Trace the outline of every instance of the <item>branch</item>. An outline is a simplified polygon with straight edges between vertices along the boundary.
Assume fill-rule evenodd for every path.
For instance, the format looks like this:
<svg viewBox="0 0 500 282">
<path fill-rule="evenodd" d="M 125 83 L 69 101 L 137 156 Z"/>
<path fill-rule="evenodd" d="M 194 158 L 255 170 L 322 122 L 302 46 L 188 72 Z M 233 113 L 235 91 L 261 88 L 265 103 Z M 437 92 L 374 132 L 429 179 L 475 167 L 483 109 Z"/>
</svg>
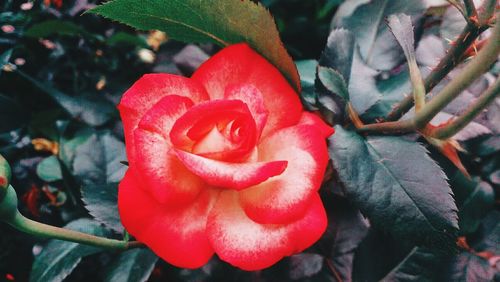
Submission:
<svg viewBox="0 0 500 282">
<path fill-rule="evenodd" d="M 474 3 L 473 0 L 464 0 L 465 11 L 466 11 L 467 16 L 466 20 L 469 21 L 472 19 L 476 19 L 477 21 L 477 16 L 478 16 L 476 8 Z"/>
<path fill-rule="evenodd" d="M 454 44 L 452 44 L 445 57 L 443 57 L 439 63 L 425 79 L 425 85 L 426 93 L 428 93 L 454 68 L 464 60 L 464 54 L 476 39 L 488 27 L 484 26 L 479 27 L 473 24 L 468 23 Z M 388 115 L 385 121 L 394 121 L 399 119 L 414 106 L 413 96 L 407 95 Z"/>
<path fill-rule="evenodd" d="M 475 80 L 488 70 L 492 64 L 496 61 L 500 51 L 500 24 L 497 23 L 488 42 L 485 47 L 481 50 L 473 60 L 464 67 L 463 71 L 456 76 L 442 91 L 431 100 L 426 105 L 421 111 L 416 114 L 415 119 L 415 124 L 418 129 L 423 129 L 432 118 L 444 108 L 449 103 L 454 99 Z"/>
<path fill-rule="evenodd" d="M 450 138 L 461 130 L 466 126 L 491 103 L 493 102 L 500 92 L 500 79 L 497 79 L 495 83 L 489 88 L 477 99 L 475 103 L 468 108 L 462 115 L 455 119 L 451 122 L 441 127 L 438 127 L 430 132 L 430 135 L 435 138 L 444 139 Z"/>
</svg>

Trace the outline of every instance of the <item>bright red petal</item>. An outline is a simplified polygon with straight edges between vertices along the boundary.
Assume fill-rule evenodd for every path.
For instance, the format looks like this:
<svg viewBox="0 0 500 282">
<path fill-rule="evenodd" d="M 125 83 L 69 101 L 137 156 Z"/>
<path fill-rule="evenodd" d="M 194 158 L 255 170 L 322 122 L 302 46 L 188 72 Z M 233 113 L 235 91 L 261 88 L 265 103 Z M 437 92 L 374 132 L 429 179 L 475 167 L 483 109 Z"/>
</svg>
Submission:
<svg viewBox="0 0 500 282">
<path fill-rule="evenodd" d="M 263 269 L 272 265 L 284 257 L 302 251 L 318 240 L 326 229 L 327 217 L 319 195 L 315 194 L 301 219 L 286 225 L 266 225 L 257 223 L 248 218 L 238 203 L 237 192 L 229 191 L 223 191 L 209 215 L 207 223 L 207 232 L 213 248 L 221 259 L 235 266 L 248 271 Z"/>
<path fill-rule="evenodd" d="M 296 124 L 299 120 L 302 108 L 298 95 L 288 83 L 278 70 L 264 58 L 254 51 L 245 43 L 228 46 L 201 65 L 191 78 L 198 81 L 204 85 L 212 100 L 223 98 L 227 87 L 233 85 L 251 85 L 259 90 L 263 97 L 265 108 L 270 112 L 263 133 L 264 136 L 277 129 L 282 128 Z"/>
<path fill-rule="evenodd" d="M 301 116 L 300 120 L 298 124 L 301 125 L 310 125 L 316 127 L 321 132 L 324 137 L 324 138 L 328 138 L 330 136 L 335 132 L 334 128 L 328 125 L 317 115 L 313 113 L 304 111 Z"/>
<path fill-rule="evenodd" d="M 300 125 L 279 130 L 263 140 L 259 147 L 259 161 L 288 160 L 288 166 L 284 173 L 260 184 L 244 190 L 240 192 L 240 201 L 247 215 L 254 220 L 261 223 L 285 223 L 293 221 L 302 216 L 314 195 L 320 187 L 328 161 L 328 156 L 326 142 L 322 133 L 315 127 L 307 125 Z"/>
<path fill-rule="evenodd" d="M 207 215 L 211 209 L 217 196 L 213 190 L 207 190 L 201 194 L 194 203 L 182 209 L 174 210 L 167 210 L 148 195 L 140 186 L 140 182 L 134 178 L 134 174 L 129 169 L 119 186 L 118 197 L 118 204 L 121 220 L 127 231 L 138 240 L 144 243 L 163 259 L 173 265 L 184 268 L 197 268 L 205 265 L 214 253 L 206 234 L 206 227 Z"/>
<path fill-rule="evenodd" d="M 139 128 L 159 134 L 165 137 L 170 145 L 171 144 L 169 134 L 177 119 L 180 117 L 193 106 L 193 102 L 189 98 L 176 95 L 170 95 L 163 98 L 144 114 L 139 124 Z"/>
<path fill-rule="evenodd" d="M 225 92 L 224 99 L 233 100 L 239 100 L 244 102 L 248 107 L 255 121 L 257 128 L 259 137 L 266 123 L 268 115 L 268 112 L 264 105 L 264 102 L 262 94 L 257 88 L 252 85 L 233 85 L 227 87 Z"/>
<path fill-rule="evenodd" d="M 198 103 L 209 99 L 205 89 L 197 82 L 185 77 L 168 74 L 146 74 L 137 81 L 124 94 L 118 106 L 123 123 L 127 147 L 127 155 L 129 160 L 133 160 L 135 156 L 134 136 L 133 132 L 137 127 L 142 116 L 162 98 L 169 95 L 175 95 L 184 96 L 190 98 L 193 102 Z"/>
<path fill-rule="evenodd" d="M 173 145 L 177 148 L 200 155 L 207 156 L 225 161 L 236 161 L 235 156 L 239 160 L 243 159 L 252 152 L 256 144 L 257 140 L 256 124 L 246 104 L 239 100 L 215 100 L 198 104 L 189 109 L 184 115 L 177 119 L 170 133 L 170 138 Z"/>
<path fill-rule="evenodd" d="M 231 163 L 214 160 L 188 153 L 180 150 L 175 151 L 180 160 L 189 170 L 203 179 L 207 183 L 217 187 L 221 187 L 238 190 L 241 190 L 260 183 L 271 177 L 279 175 L 285 171 L 287 165 L 286 161 L 257 162 L 249 163 Z"/>
<path fill-rule="evenodd" d="M 138 175 L 145 184 L 143 188 L 150 192 L 154 199 L 160 203 L 164 204 L 168 207 L 175 208 L 182 206 L 194 200 L 198 195 L 202 189 L 206 188 L 207 184 L 203 182 L 200 178 L 189 171 L 185 167 L 178 159 L 172 150 L 166 138 L 159 134 L 138 127 L 135 132 L 135 143 L 137 147 L 136 156 L 134 163 L 134 168 L 137 168 Z"/>
</svg>

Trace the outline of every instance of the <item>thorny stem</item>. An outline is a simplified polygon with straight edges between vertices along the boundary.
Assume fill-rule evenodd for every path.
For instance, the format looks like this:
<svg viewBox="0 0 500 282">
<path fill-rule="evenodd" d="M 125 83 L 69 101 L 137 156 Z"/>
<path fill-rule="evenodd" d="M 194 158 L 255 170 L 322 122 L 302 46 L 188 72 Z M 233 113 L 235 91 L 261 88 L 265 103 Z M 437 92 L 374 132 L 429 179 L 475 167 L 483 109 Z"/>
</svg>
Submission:
<svg viewBox="0 0 500 282">
<path fill-rule="evenodd" d="M 466 20 L 471 20 L 469 19 L 473 18 L 477 19 L 478 14 L 474 3 L 473 0 L 464 0 L 464 4 L 466 13 L 468 17 Z"/>
<path fill-rule="evenodd" d="M 455 42 L 450 48 L 445 56 L 426 78 L 424 82 L 425 84 L 426 93 L 429 93 L 448 73 L 465 59 L 463 55 L 483 31 L 487 29 L 487 26 L 478 26 L 469 22 Z M 413 107 L 414 103 L 413 96 L 407 95 L 388 115 L 385 121 L 394 121 L 400 118 Z"/>
<path fill-rule="evenodd" d="M 431 100 L 426 105 L 423 109 L 415 115 L 415 124 L 418 129 L 423 129 L 434 116 L 438 113 L 448 104 L 454 99 L 476 79 L 489 69 L 491 65 L 495 62 L 500 52 L 500 24 L 496 24 L 492 32 L 492 34 L 487 44 L 477 55 L 473 60 L 464 67 L 464 69 Z"/>
<path fill-rule="evenodd" d="M 450 138 L 461 130 L 471 121 L 486 108 L 489 104 L 493 102 L 500 92 L 500 79 L 497 79 L 495 83 L 489 88 L 477 99 L 475 103 L 468 108 L 463 114 L 444 126 L 443 127 L 439 127 L 429 133 L 433 138 L 445 139 Z"/>
</svg>

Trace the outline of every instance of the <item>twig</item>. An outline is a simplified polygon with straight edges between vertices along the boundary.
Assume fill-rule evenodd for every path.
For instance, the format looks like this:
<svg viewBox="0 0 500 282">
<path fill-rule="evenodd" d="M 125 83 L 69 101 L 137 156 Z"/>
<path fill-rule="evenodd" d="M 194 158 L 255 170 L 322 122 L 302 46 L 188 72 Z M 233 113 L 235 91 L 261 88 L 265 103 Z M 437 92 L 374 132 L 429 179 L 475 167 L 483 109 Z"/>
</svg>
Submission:
<svg viewBox="0 0 500 282">
<path fill-rule="evenodd" d="M 444 89 L 425 105 L 427 106 L 415 115 L 415 124 L 418 129 L 423 129 L 432 118 L 444 108 L 449 103 L 454 99 L 476 79 L 489 69 L 491 65 L 495 62 L 500 52 L 500 24 L 496 24 L 496 25 L 488 42 L 485 47 L 481 50 L 473 60 L 464 67 L 463 71 L 456 76 Z"/>
<path fill-rule="evenodd" d="M 492 102 L 493 102 L 500 92 L 500 79 L 497 79 L 496 82 L 481 95 L 474 104 L 469 107 L 464 113 L 449 123 L 444 126 L 435 129 L 430 131 L 430 135 L 435 138 L 444 139 L 450 138 L 461 130 L 471 121 L 479 114 Z"/>
</svg>

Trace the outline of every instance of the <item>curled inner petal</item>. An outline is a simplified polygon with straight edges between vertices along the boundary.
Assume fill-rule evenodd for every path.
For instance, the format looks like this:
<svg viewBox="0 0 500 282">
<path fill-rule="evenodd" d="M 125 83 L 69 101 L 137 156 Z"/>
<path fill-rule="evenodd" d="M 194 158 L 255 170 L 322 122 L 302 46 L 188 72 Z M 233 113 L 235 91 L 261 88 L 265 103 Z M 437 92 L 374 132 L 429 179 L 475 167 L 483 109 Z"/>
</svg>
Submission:
<svg viewBox="0 0 500 282">
<path fill-rule="evenodd" d="M 245 160 L 253 150 L 257 142 L 257 131 L 255 122 L 247 106 L 244 102 L 237 100 L 215 100 L 196 105 L 191 108 L 182 116 L 175 123 L 170 133 L 170 139 L 173 145 L 177 148 L 189 152 L 214 159 L 235 162 Z"/>
<path fill-rule="evenodd" d="M 288 161 L 253 162 L 255 163 L 230 163 L 209 159 L 182 151 L 177 149 L 175 151 L 180 161 L 192 172 L 200 177 L 206 182 L 214 186 L 240 190 L 261 183 L 269 178 L 280 174 L 284 172 L 287 166 Z"/>
</svg>

